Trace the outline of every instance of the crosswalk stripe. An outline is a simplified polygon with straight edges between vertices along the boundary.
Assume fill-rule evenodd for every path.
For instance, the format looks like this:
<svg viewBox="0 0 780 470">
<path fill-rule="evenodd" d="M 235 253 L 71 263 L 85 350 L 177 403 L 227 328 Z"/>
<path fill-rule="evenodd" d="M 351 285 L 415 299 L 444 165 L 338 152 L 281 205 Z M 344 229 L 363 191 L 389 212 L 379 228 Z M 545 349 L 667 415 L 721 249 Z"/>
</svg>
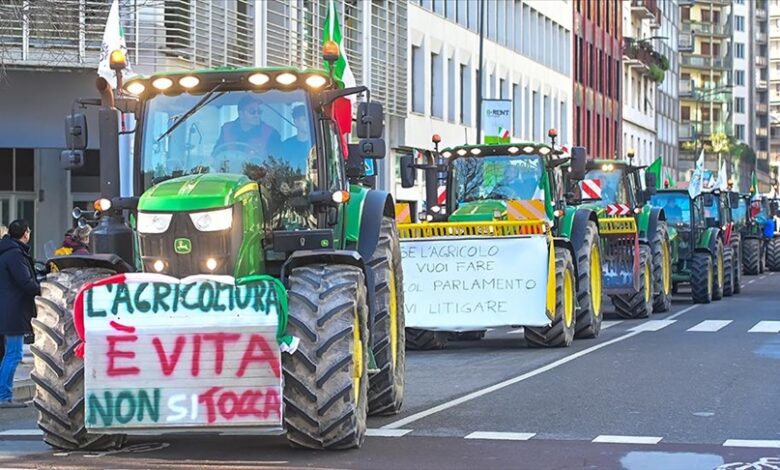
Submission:
<svg viewBox="0 0 780 470">
<path fill-rule="evenodd" d="M 780 332 L 780 321 L 760 321 L 749 330 L 747 331 L 750 333 L 776 333 Z"/>
<path fill-rule="evenodd" d="M 729 439 L 723 443 L 723 447 L 739 447 L 762 448 L 780 448 L 780 440 L 751 440 L 733 439 Z"/>
<path fill-rule="evenodd" d="M 0 436 L 36 436 L 43 435 L 43 431 L 39 429 L 11 429 L 9 430 L 0 431 Z"/>
<path fill-rule="evenodd" d="M 623 322 L 623 320 L 606 320 L 602 322 L 602 327 L 601 325 L 602 330 L 605 329 L 615 326 Z"/>
<path fill-rule="evenodd" d="M 531 439 L 537 434 L 533 433 L 502 432 L 501 432 L 473 432 L 463 437 L 466 439 L 474 439 L 497 440 L 520 440 L 522 441 Z"/>
<path fill-rule="evenodd" d="M 371 428 L 367 428 L 366 431 L 366 436 L 373 437 L 401 437 L 411 432 L 411 429 L 393 429 Z"/>
<path fill-rule="evenodd" d="M 610 435 L 601 435 L 592 440 L 595 443 L 605 443 L 628 444 L 658 444 L 663 439 L 662 437 L 644 436 L 632 436 Z"/>
<path fill-rule="evenodd" d="M 716 332 L 733 322 L 732 320 L 705 320 L 694 326 L 686 330 L 690 332 Z"/>
<path fill-rule="evenodd" d="M 636 332 L 640 332 L 647 331 L 651 332 L 654 331 L 658 331 L 676 322 L 678 320 L 649 320 L 630 329 L 629 331 Z"/>
</svg>

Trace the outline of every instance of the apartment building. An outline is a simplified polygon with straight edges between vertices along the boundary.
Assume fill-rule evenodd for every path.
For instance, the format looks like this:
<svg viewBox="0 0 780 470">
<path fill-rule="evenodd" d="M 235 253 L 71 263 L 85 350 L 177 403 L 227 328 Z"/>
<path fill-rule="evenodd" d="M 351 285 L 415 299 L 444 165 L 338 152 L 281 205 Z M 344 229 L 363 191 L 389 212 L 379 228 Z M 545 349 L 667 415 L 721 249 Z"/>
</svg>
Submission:
<svg viewBox="0 0 780 470">
<path fill-rule="evenodd" d="M 770 0 L 768 7 L 768 14 L 769 18 L 768 29 L 769 51 L 769 113 L 770 135 L 770 164 L 772 168 L 776 170 L 780 165 L 780 0 Z"/>
<path fill-rule="evenodd" d="M 680 108 L 678 103 L 679 97 L 679 78 L 680 64 L 678 50 L 678 44 L 680 21 L 680 12 L 677 0 L 665 0 L 657 3 L 660 19 L 660 28 L 655 31 L 654 49 L 667 60 L 668 66 L 664 74 L 664 79 L 658 86 L 656 92 L 655 110 L 656 122 L 656 157 L 661 156 L 664 169 L 670 172 L 677 180 L 678 154 L 678 131 Z"/>
</svg>

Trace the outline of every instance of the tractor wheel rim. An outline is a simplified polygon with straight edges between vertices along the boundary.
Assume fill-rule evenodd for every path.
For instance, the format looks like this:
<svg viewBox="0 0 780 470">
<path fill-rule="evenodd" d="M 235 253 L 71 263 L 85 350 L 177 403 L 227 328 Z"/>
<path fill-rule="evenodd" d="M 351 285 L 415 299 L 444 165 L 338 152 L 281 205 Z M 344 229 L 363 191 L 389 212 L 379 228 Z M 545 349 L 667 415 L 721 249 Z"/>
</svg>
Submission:
<svg viewBox="0 0 780 470">
<path fill-rule="evenodd" d="M 599 316 L 601 312 L 602 279 L 602 273 L 600 251 L 599 245 L 594 245 L 594 248 L 591 254 L 590 267 L 590 276 L 591 300 L 594 316 Z"/>
<path fill-rule="evenodd" d="M 353 390 L 355 403 L 359 402 L 363 367 L 363 347 L 361 338 L 359 317 L 358 317 L 356 312 L 353 329 Z"/>
<path fill-rule="evenodd" d="M 574 297 L 573 293 L 574 287 L 573 275 L 570 269 L 566 269 L 564 272 L 563 285 L 564 294 L 563 303 L 563 318 L 564 324 L 567 328 L 572 326 L 574 321 Z"/>
<path fill-rule="evenodd" d="M 718 277 L 718 286 L 722 287 L 724 283 L 724 273 L 723 258 L 722 254 L 719 254 L 717 261 Z"/>
<path fill-rule="evenodd" d="M 668 242 L 664 242 L 662 245 L 662 286 L 664 295 L 668 295 L 671 291 L 671 265 L 670 252 Z"/>
<path fill-rule="evenodd" d="M 651 287 L 652 279 L 649 266 L 645 265 L 643 274 L 644 278 L 644 297 L 645 303 L 650 302 L 651 298 Z"/>
<path fill-rule="evenodd" d="M 711 269 L 711 266 L 708 270 L 707 275 L 707 291 L 709 296 L 713 295 L 712 294 L 713 288 L 713 277 L 714 279 L 712 267 Z"/>
<path fill-rule="evenodd" d="M 395 279 L 395 273 L 394 269 L 391 269 L 389 283 L 389 291 L 390 299 L 389 310 L 390 332 L 391 358 L 392 364 L 394 368 L 396 367 L 398 350 L 398 328 L 397 295 Z"/>
</svg>

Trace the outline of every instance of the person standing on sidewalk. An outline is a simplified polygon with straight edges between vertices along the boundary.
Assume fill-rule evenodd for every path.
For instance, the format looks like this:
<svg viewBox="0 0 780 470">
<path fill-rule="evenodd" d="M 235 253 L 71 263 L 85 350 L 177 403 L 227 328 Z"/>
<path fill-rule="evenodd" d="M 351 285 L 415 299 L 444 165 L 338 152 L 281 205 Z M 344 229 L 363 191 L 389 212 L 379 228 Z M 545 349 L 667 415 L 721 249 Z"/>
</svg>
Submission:
<svg viewBox="0 0 780 470">
<path fill-rule="evenodd" d="M 40 294 L 40 287 L 36 280 L 33 261 L 29 254 L 30 250 L 29 243 L 31 232 L 28 222 L 21 220 L 14 220 L 9 226 L 8 234 L 0 240 L 0 306 L 0 335 L 4 336 L 5 351 L 0 366 L 0 408 L 24 407 L 25 405 L 13 401 L 13 381 L 17 366 L 21 362 L 24 339 L 24 335 L 32 332 L 31 320 L 35 313 L 34 297 Z"/>
</svg>

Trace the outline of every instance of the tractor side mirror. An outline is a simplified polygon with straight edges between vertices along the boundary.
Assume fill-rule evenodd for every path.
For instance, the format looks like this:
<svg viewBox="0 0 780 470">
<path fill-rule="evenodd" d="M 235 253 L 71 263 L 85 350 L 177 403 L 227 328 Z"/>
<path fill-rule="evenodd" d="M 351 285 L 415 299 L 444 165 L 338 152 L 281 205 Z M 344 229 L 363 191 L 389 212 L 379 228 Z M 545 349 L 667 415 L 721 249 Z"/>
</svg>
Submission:
<svg viewBox="0 0 780 470">
<path fill-rule="evenodd" d="M 60 155 L 60 162 L 62 169 L 67 170 L 71 170 L 83 167 L 85 160 L 84 150 L 63 150 Z"/>
<path fill-rule="evenodd" d="M 734 192 L 730 192 L 729 194 L 729 198 L 730 206 L 734 208 L 738 206 L 739 205 L 740 197 L 739 193 Z"/>
<path fill-rule="evenodd" d="M 361 102 L 358 106 L 357 114 L 356 135 L 362 139 L 374 139 L 381 138 L 384 130 L 384 114 L 382 104 L 377 102 Z"/>
<path fill-rule="evenodd" d="M 646 191 L 648 196 L 647 199 L 651 196 L 657 193 L 657 176 L 655 173 L 645 172 L 645 183 Z"/>
<path fill-rule="evenodd" d="M 702 195 L 702 201 L 704 206 L 707 207 L 712 205 L 714 201 L 714 196 L 710 193 L 706 193 Z"/>
<path fill-rule="evenodd" d="M 575 147 L 577 146 L 571 148 L 571 153 L 569 173 L 569 178 L 573 181 L 580 181 L 586 178 L 587 150 L 583 147 Z"/>
<path fill-rule="evenodd" d="M 359 141 L 359 154 L 364 159 L 383 159 L 386 155 L 386 147 L 384 139 L 378 138 L 371 138 L 367 139 L 363 139 Z"/>
<path fill-rule="evenodd" d="M 87 147 L 88 138 L 87 129 L 87 122 L 86 115 L 82 113 L 74 113 L 66 116 L 65 123 L 66 147 L 72 150 L 85 150 Z"/>
<path fill-rule="evenodd" d="M 400 157 L 400 170 L 402 186 L 404 188 L 410 188 L 415 185 L 416 175 L 416 170 L 414 167 L 414 157 L 410 155 Z"/>
</svg>

